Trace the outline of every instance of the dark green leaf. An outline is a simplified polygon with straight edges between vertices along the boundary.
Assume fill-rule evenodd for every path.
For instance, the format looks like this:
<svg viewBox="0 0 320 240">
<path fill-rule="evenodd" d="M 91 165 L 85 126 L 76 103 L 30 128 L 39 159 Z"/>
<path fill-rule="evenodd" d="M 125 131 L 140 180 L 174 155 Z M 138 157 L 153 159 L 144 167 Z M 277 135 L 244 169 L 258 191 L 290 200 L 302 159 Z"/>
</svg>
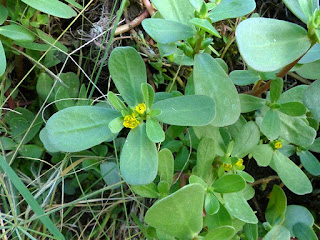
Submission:
<svg viewBox="0 0 320 240">
<path fill-rule="evenodd" d="M 271 80 L 270 93 L 271 102 L 277 102 L 280 97 L 281 94 L 283 89 L 283 79 L 281 78 L 277 78 L 273 80 Z"/>
<path fill-rule="evenodd" d="M 220 205 L 219 201 L 218 200 L 214 194 L 210 192 L 209 191 L 206 195 L 205 202 L 205 209 L 207 214 L 211 215 L 215 214 L 219 211 Z"/>
<path fill-rule="evenodd" d="M 4 49 L 1 40 L 0 42 L 0 75 L 1 77 L 4 73 L 6 69 L 6 58 Z"/>
<path fill-rule="evenodd" d="M 204 240 L 230 240 L 234 236 L 236 232 L 234 228 L 235 227 L 229 226 L 223 226 L 216 228 L 213 230 L 208 232 L 204 238 Z"/>
<path fill-rule="evenodd" d="M 220 204 L 220 206 L 219 210 L 216 214 L 212 215 L 208 215 L 208 213 L 205 217 L 205 223 L 207 223 L 209 231 L 210 230 L 212 230 L 218 227 L 228 225 L 232 225 L 232 221 L 231 217 L 229 213 L 226 209 L 223 204 Z"/>
<path fill-rule="evenodd" d="M 297 238 L 300 240 L 317 240 L 318 238 L 314 231 L 313 232 L 312 228 L 303 223 L 296 223 L 293 227 L 293 229 L 292 229 L 295 236 Z"/>
<path fill-rule="evenodd" d="M 158 155 L 156 146 L 147 136 L 146 131 L 146 127 L 144 123 L 142 123 L 135 128 L 130 131 L 123 147 L 120 157 L 120 171 L 122 176 L 127 183 L 133 185 L 145 185 L 151 183 L 155 178 L 157 174 L 158 170 Z"/>
<path fill-rule="evenodd" d="M 309 149 L 310 151 L 320 153 L 320 138 L 316 138 L 311 146 L 309 146 Z"/>
<path fill-rule="evenodd" d="M 306 108 L 302 103 L 298 102 L 289 102 L 281 104 L 279 110 L 284 113 L 291 116 L 301 116 L 305 114 L 307 109 Z"/>
<path fill-rule="evenodd" d="M 212 188 L 213 186 L 213 191 L 220 193 L 227 193 L 238 192 L 244 189 L 246 185 L 246 183 L 244 179 L 241 176 L 233 174 L 229 174 L 231 175 L 225 175 L 220 178 L 213 183 Z"/>
<path fill-rule="evenodd" d="M 202 138 L 198 146 L 197 153 L 197 167 L 196 174 L 200 177 L 204 179 L 206 179 L 212 170 L 212 164 L 216 155 L 216 144 L 214 140 L 210 138 L 205 137 L 203 138 Z"/>
<path fill-rule="evenodd" d="M 304 151 L 300 152 L 300 159 L 303 166 L 309 173 L 315 176 L 319 176 L 320 174 L 320 163 L 318 159 L 311 153 L 308 151 Z"/>
<path fill-rule="evenodd" d="M 2 5 L 0 5 L 0 25 L 2 25 L 4 23 L 8 16 L 8 11 L 6 7 Z"/>
<path fill-rule="evenodd" d="M 258 225 L 256 224 L 250 224 L 248 223 L 244 225 L 244 231 L 245 235 L 247 238 L 247 240 L 258 240 Z"/>
<path fill-rule="evenodd" d="M 279 186 L 275 185 L 274 185 L 272 190 L 267 208 L 265 215 L 267 222 L 273 226 L 282 224 L 284 220 L 287 204 L 287 200 L 286 196 L 284 192 Z"/>
<path fill-rule="evenodd" d="M 154 101 L 155 95 L 154 91 L 151 85 L 146 83 L 143 83 L 141 86 L 141 88 L 144 99 L 147 109 L 151 109 L 152 105 Z"/>
<path fill-rule="evenodd" d="M 134 192 L 140 196 L 147 198 L 158 198 L 160 195 L 157 187 L 154 183 L 150 183 L 146 185 L 132 185 L 131 188 Z"/>
</svg>

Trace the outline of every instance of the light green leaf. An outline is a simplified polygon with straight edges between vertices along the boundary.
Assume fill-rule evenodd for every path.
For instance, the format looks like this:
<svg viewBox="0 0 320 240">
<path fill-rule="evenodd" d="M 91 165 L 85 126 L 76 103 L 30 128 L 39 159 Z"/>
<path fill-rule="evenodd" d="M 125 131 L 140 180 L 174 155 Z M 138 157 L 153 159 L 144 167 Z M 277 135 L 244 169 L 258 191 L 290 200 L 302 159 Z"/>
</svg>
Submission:
<svg viewBox="0 0 320 240">
<path fill-rule="evenodd" d="M 240 101 L 241 107 L 241 113 L 245 113 L 254 111 L 259 109 L 263 106 L 265 105 L 266 101 L 265 99 L 259 98 L 251 95 L 245 94 L 239 94 Z"/>
<path fill-rule="evenodd" d="M 206 96 L 194 95 L 184 96 L 171 98 L 160 101 L 155 103 L 152 108 L 155 109 L 159 109 L 162 111 L 160 115 L 155 118 L 162 122 L 173 125 L 184 126 L 203 126 L 209 124 L 213 119 L 215 115 L 215 107 L 214 101 L 210 98 Z"/>
<path fill-rule="evenodd" d="M 287 157 L 280 152 L 275 150 L 272 160 L 270 164 L 271 168 L 278 173 L 279 176 L 283 183 L 293 192 L 299 195 L 303 195 L 311 192 L 312 190 L 312 186 L 308 178 L 300 168 L 293 162 Z"/>
<path fill-rule="evenodd" d="M 232 81 L 235 85 L 242 86 L 244 86 L 256 83 L 259 79 L 260 81 L 260 76 L 258 72 L 247 70 L 235 70 L 231 72 L 229 76 Z"/>
<path fill-rule="evenodd" d="M 122 116 L 120 117 L 115 118 L 109 122 L 108 126 L 111 132 L 115 134 L 120 132 L 124 127 L 123 122 L 124 122 L 124 118 Z"/>
<path fill-rule="evenodd" d="M 220 204 L 217 198 L 213 193 L 209 192 L 206 194 L 205 203 L 205 209 L 207 214 L 211 215 L 215 214 L 219 211 L 220 205 Z"/>
<path fill-rule="evenodd" d="M 297 117 L 292 117 L 279 112 L 279 115 L 281 123 L 281 128 L 280 137 L 289 142 L 299 146 L 309 146 L 313 143 L 316 136 L 316 131 L 311 127 L 308 124 L 303 118 Z"/>
<path fill-rule="evenodd" d="M 201 7 L 204 2 L 204 0 L 189 0 L 189 1 L 195 9 L 199 11 Z"/>
<path fill-rule="evenodd" d="M 303 102 L 308 109 L 310 110 L 313 115 L 314 118 L 320 122 L 320 104 L 319 106 L 320 98 L 320 80 L 318 80 L 309 85 L 309 86 L 305 91 L 303 97 Z"/>
<path fill-rule="evenodd" d="M 210 138 L 206 137 L 205 137 L 203 138 L 202 138 L 198 146 L 197 151 L 197 164 L 196 175 L 206 180 L 209 175 L 210 175 L 210 171 L 212 171 L 212 164 L 216 155 L 216 144 L 214 140 Z"/>
<path fill-rule="evenodd" d="M 2 174 L 6 174 L 9 179 L 10 179 L 12 183 L 28 204 L 34 212 L 39 218 L 40 220 L 57 239 L 61 239 L 63 240 L 65 239 L 61 232 L 59 231 L 53 223 L 50 218 L 41 207 L 38 202 L 33 196 L 18 176 L 3 157 L 4 156 L 0 155 L 0 167 L 3 171 Z"/>
<path fill-rule="evenodd" d="M 166 149 L 162 149 L 158 154 L 159 161 L 158 166 L 158 174 L 160 177 L 160 178 L 162 181 L 166 181 L 169 185 L 171 185 L 173 180 L 174 166 L 174 160 L 172 152 L 168 149 L 164 148 Z"/>
<path fill-rule="evenodd" d="M 0 42 L 0 75 L 1 77 L 4 73 L 6 69 L 6 58 L 4 49 L 1 40 Z"/>
<path fill-rule="evenodd" d="M 235 157 L 242 158 L 246 156 L 254 146 L 255 146 L 259 143 L 260 137 L 260 132 L 258 127 L 255 122 L 249 121 L 251 122 L 248 122 L 243 126 L 238 134 L 235 139 L 233 150 L 231 155 Z"/>
<path fill-rule="evenodd" d="M 8 11 L 6 7 L 2 5 L 0 5 L 0 25 L 2 25 L 4 23 L 8 16 Z"/>
<path fill-rule="evenodd" d="M 146 185 L 134 185 L 130 186 L 131 190 L 132 190 L 137 194 L 143 197 L 148 198 L 158 198 L 160 195 L 157 186 L 152 182 Z"/>
<path fill-rule="evenodd" d="M 286 196 L 284 192 L 279 186 L 275 185 L 274 184 L 271 194 L 265 215 L 267 222 L 273 226 L 281 224 L 284 220 L 287 204 L 287 200 Z"/>
<path fill-rule="evenodd" d="M 283 90 L 283 79 L 281 78 L 276 78 L 272 80 L 271 79 L 270 94 L 270 98 L 272 103 L 277 102 L 280 97 L 281 94 Z"/>
<path fill-rule="evenodd" d="M 298 69 L 296 71 L 300 76 L 304 78 L 309 79 L 315 80 L 320 78 L 320 69 L 319 71 L 320 65 L 320 60 L 318 60 L 316 61 L 304 64 Z"/>
<path fill-rule="evenodd" d="M 209 21 L 210 20 L 205 19 L 195 18 L 193 18 L 190 22 L 201 29 L 202 29 L 211 34 L 214 36 L 221 38 L 220 34 L 218 32 Z"/>
<path fill-rule="evenodd" d="M 25 4 L 29 5 L 34 8 L 43 12 L 60 18 L 64 18 L 68 19 L 77 15 L 75 11 L 67 5 L 57 0 L 49 0 L 51 1 L 43 0 L 22 0 Z"/>
<path fill-rule="evenodd" d="M 307 18 L 307 19 L 311 19 L 309 18 L 312 17 L 313 13 L 313 2 L 310 0 L 298 0 L 300 7 L 304 14 Z"/>
<path fill-rule="evenodd" d="M 280 225 L 276 225 L 278 226 L 274 226 L 264 237 L 263 240 L 290 240 L 290 233 L 288 229 Z"/>
<path fill-rule="evenodd" d="M 239 176 L 241 176 L 246 182 L 253 183 L 254 181 L 254 179 L 251 175 L 244 171 L 240 170 L 237 171 L 237 172 Z"/>
<path fill-rule="evenodd" d="M 319 161 L 313 154 L 308 151 L 301 151 L 300 154 L 300 159 L 303 166 L 309 173 L 315 176 L 319 176 L 320 174 L 320 163 Z"/>
<path fill-rule="evenodd" d="M 296 16 L 303 22 L 307 24 L 308 22 L 308 18 L 304 13 L 300 6 L 299 1 L 300 0 L 283 0 L 283 1 L 285 4 L 294 14 Z"/>
<path fill-rule="evenodd" d="M 204 189 L 207 189 L 208 188 L 208 184 L 201 178 L 195 175 L 191 175 L 189 178 L 189 183 L 192 184 L 197 183 L 202 185 Z"/>
<path fill-rule="evenodd" d="M 307 110 L 305 106 L 302 103 L 298 102 L 289 102 L 281 104 L 279 110 L 287 115 L 292 116 L 301 116 L 305 114 Z"/>
<path fill-rule="evenodd" d="M 111 187 L 111 189 L 115 189 L 120 188 L 120 184 L 118 184 L 117 183 L 121 182 L 120 173 L 119 169 L 116 163 L 114 162 L 104 162 L 100 164 L 101 177 L 102 176 L 106 184 L 110 186 L 116 184 L 115 186 Z"/>
<path fill-rule="evenodd" d="M 311 228 L 314 223 L 314 219 L 312 215 L 307 208 L 297 205 L 289 205 L 287 208 L 285 215 L 285 222 L 284 220 L 283 226 L 289 230 L 292 236 L 295 236 L 293 230 L 294 225 L 295 225 L 298 223 L 302 223 Z"/>
<path fill-rule="evenodd" d="M 214 126 L 218 127 L 230 125 L 236 122 L 240 115 L 240 102 L 239 98 L 238 93 L 234 85 L 228 76 L 214 58 L 207 54 L 203 53 L 204 54 L 197 54 L 195 57 L 194 72 L 194 79 L 195 93 L 208 96 L 214 100 L 216 109 L 216 115 L 214 119 L 211 124 Z"/>
<path fill-rule="evenodd" d="M 218 227 L 228 225 L 232 225 L 232 221 L 231 217 L 229 213 L 226 209 L 223 204 L 220 204 L 220 206 L 219 210 L 216 214 L 212 215 L 208 215 L 208 213 L 205 217 L 205 224 L 207 224 L 209 230 L 213 230 Z"/>
<path fill-rule="evenodd" d="M 314 231 L 313 232 L 312 228 L 303 223 L 296 223 L 293 227 L 293 232 L 297 239 L 298 238 L 300 240 L 317 240 L 318 238 Z"/>
<path fill-rule="evenodd" d="M 130 47 L 118 47 L 112 51 L 110 56 L 108 65 L 111 76 L 118 90 L 122 97 L 128 105 L 133 107 L 143 102 L 143 96 L 141 90 L 141 84 L 147 82 L 145 64 L 138 52 L 134 48 Z"/>
<path fill-rule="evenodd" d="M 262 18 L 250 18 L 240 23 L 236 30 L 236 38 L 240 53 L 249 66 L 258 71 L 265 72 L 270 72 L 275 71 L 285 66 L 294 61 L 304 54 L 309 48 L 311 44 L 306 30 L 298 25 L 288 22 L 276 19 Z"/>
<path fill-rule="evenodd" d="M 270 140 L 274 140 L 278 138 L 280 134 L 280 120 L 279 115 L 277 110 L 269 109 L 266 114 L 263 118 L 261 126 L 261 132 Z"/>
<path fill-rule="evenodd" d="M 188 25 L 192 25 L 188 22 L 194 17 L 194 9 L 193 7 L 188 0 L 152 0 L 152 2 L 159 11 L 164 18 L 165 19 L 180 22 Z"/>
<path fill-rule="evenodd" d="M 231 174 L 227 175 L 224 175 L 214 182 L 212 186 L 214 192 L 223 193 L 227 193 L 238 192 L 244 189 L 246 185 L 246 183 L 244 179 L 240 176 L 235 174 Z"/>
<path fill-rule="evenodd" d="M 235 229 L 231 226 L 222 226 L 217 228 L 216 228 L 213 230 L 208 232 L 204 238 L 204 240 L 228 240 L 232 239 L 232 238 L 235 234 L 236 233 Z"/>
<path fill-rule="evenodd" d="M 244 225 L 244 230 L 245 236 L 246 236 L 248 240 L 257 240 L 258 238 L 258 224 L 248 224 L 248 223 Z"/>
<path fill-rule="evenodd" d="M 55 45 L 54 46 L 64 52 L 68 52 L 68 48 L 65 46 L 60 42 L 53 38 L 49 35 L 39 29 L 36 29 L 36 31 L 40 38 L 41 39 L 45 42 L 47 43 L 47 42 L 51 44 L 49 45 L 53 45 L 55 42 Z M 54 47 L 53 49 L 55 49 Z"/>
<path fill-rule="evenodd" d="M 279 101 L 278 99 L 278 103 L 296 102 L 297 102 L 303 103 L 303 100 L 302 100 L 304 92 L 308 87 L 308 85 L 300 85 L 295 87 L 294 87 L 286 91 L 281 95 Z"/>
<path fill-rule="evenodd" d="M 34 39 L 34 35 L 28 30 L 20 26 L 15 24 L 10 24 L 12 25 L 8 25 L 2 26 L 0 28 L 0 35 L 2 35 L 8 38 L 16 41 L 27 42 L 32 42 Z"/>
<path fill-rule="evenodd" d="M 120 157 L 120 171 L 122 176 L 127 183 L 133 185 L 145 185 L 151 183 L 155 178 L 157 174 L 158 168 L 158 155 L 156 145 L 147 137 L 146 130 L 146 126 L 143 122 L 135 128 L 130 131 L 123 147 Z"/>
<path fill-rule="evenodd" d="M 153 205 L 147 212 L 145 218 L 145 222 L 151 226 L 164 232 L 172 236 L 177 237 L 183 239 L 191 239 L 199 233 L 202 229 L 203 225 L 202 221 L 202 216 L 204 196 L 204 191 L 203 187 L 199 184 L 192 184 L 184 187 L 180 189 L 171 195 L 160 200 Z"/>
<path fill-rule="evenodd" d="M 251 223 L 254 224 L 258 223 L 258 220 L 253 211 L 247 202 L 244 198 L 241 192 L 237 192 L 235 193 L 228 193 L 223 195 L 223 197 L 225 201 L 225 206 L 232 216 L 238 219 L 247 223 Z"/>
<path fill-rule="evenodd" d="M 114 136 L 111 132 L 108 126 L 109 122 L 115 118 L 121 116 L 120 112 L 107 108 L 88 106 L 77 106 L 73 107 L 67 108 L 56 113 L 49 119 L 45 128 L 40 132 L 40 138 L 44 144 L 45 148 L 50 146 L 58 151 L 71 152 L 76 152 L 84 150 L 99 144 L 104 141 L 108 140 Z"/>
<path fill-rule="evenodd" d="M 252 147 L 251 153 L 259 166 L 265 167 L 269 165 L 272 159 L 273 153 L 273 148 L 269 145 L 271 144 L 260 144 L 262 145 L 258 145 L 253 148 Z"/>
<path fill-rule="evenodd" d="M 308 147 L 310 148 L 309 149 L 310 151 L 320 153 L 320 138 L 316 138 L 312 145 Z"/>
<path fill-rule="evenodd" d="M 310 63 L 316 61 L 320 59 L 320 43 L 316 43 L 302 58 L 298 63 L 303 64 Z"/>
<path fill-rule="evenodd" d="M 110 91 L 107 93 L 107 97 L 109 101 L 112 105 L 115 108 L 120 111 L 125 110 L 127 109 L 124 103 L 120 100 L 118 96 L 115 96 L 117 95 Z"/>
<path fill-rule="evenodd" d="M 247 1 L 239 0 L 223 0 L 213 9 L 212 9 L 208 15 L 212 21 L 213 22 L 217 22 L 226 19 L 231 18 L 235 18 L 243 16 L 250 13 L 251 12 L 256 8 L 256 4 L 254 0 L 245 0 Z"/>
<path fill-rule="evenodd" d="M 163 130 L 161 125 L 158 122 L 151 118 L 148 118 L 146 121 L 146 132 L 148 137 L 151 141 L 156 143 L 159 142 L 163 142 L 165 139 L 165 134 Z"/>
<path fill-rule="evenodd" d="M 141 86 L 141 88 L 144 99 L 147 109 L 150 109 L 151 108 L 155 98 L 155 94 L 153 89 L 151 85 L 146 83 L 143 83 Z"/>
<path fill-rule="evenodd" d="M 149 18 L 147 19 L 143 20 L 142 25 L 144 29 L 156 42 L 164 44 L 178 41 L 183 40 L 185 40 L 191 37 L 195 34 L 195 30 L 191 27 L 185 24 L 175 21 L 163 19 Z"/>
</svg>

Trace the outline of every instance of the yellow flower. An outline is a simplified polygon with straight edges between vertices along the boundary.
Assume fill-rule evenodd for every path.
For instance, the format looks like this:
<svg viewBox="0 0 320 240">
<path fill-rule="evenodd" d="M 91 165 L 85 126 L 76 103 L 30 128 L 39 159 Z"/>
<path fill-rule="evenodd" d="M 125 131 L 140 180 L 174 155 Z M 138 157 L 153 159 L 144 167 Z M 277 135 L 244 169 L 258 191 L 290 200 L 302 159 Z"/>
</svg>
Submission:
<svg viewBox="0 0 320 240">
<path fill-rule="evenodd" d="M 238 159 L 238 160 L 235 164 L 235 166 L 240 167 L 244 166 L 243 165 L 243 159 Z"/>
<path fill-rule="evenodd" d="M 126 128 L 130 128 L 133 129 L 138 126 L 139 122 L 140 123 L 136 118 L 133 112 L 131 115 L 127 115 L 124 117 L 124 121 L 123 124 Z"/>
<path fill-rule="evenodd" d="M 275 142 L 274 146 L 277 150 L 278 149 L 282 148 L 282 143 L 280 141 L 276 141 L 278 142 Z"/>
<path fill-rule="evenodd" d="M 228 171 L 232 169 L 232 165 L 230 164 L 223 163 L 223 166 L 226 171 Z"/>
<path fill-rule="evenodd" d="M 146 107 L 145 103 L 142 103 L 138 104 L 138 107 L 137 105 L 135 109 L 140 115 L 141 113 L 141 115 L 145 113 L 146 109 Z"/>
</svg>

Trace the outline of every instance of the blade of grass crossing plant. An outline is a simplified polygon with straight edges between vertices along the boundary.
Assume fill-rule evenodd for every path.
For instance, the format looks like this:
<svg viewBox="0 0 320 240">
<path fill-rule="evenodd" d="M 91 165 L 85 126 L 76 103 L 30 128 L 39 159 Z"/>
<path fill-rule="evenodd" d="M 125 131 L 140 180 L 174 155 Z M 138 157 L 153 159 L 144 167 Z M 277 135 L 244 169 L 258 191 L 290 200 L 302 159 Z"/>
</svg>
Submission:
<svg viewBox="0 0 320 240">
<path fill-rule="evenodd" d="M 39 217 L 42 222 L 54 236 L 58 239 L 65 239 L 64 237 L 61 233 L 56 227 L 50 219 L 49 216 L 45 215 L 44 211 L 30 192 L 17 175 L 7 162 L 3 157 L 4 156 L 0 155 L 0 167 L 7 175 L 14 185 L 30 206 L 35 213 L 37 215 L 42 217 Z"/>
<path fill-rule="evenodd" d="M 1 40 L 0 42 L 0 75 L 1 77 L 4 73 L 6 69 L 6 58 L 4 49 Z"/>
<path fill-rule="evenodd" d="M 51 1 L 43 0 L 22 0 L 24 3 L 34 8 L 50 15 L 62 18 L 66 18 L 67 19 L 76 16 L 76 12 L 71 8 L 67 5 L 57 0 L 49 0 Z"/>
</svg>

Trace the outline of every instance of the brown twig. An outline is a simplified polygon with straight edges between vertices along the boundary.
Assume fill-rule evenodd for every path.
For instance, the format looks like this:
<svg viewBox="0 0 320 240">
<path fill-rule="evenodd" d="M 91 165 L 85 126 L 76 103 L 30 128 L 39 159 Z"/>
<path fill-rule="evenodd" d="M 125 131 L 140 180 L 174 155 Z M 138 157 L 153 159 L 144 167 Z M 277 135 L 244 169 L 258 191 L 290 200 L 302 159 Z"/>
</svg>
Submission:
<svg viewBox="0 0 320 240">
<path fill-rule="evenodd" d="M 277 180 L 280 179 L 279 176 L 275 175 L 271 176 L 270 176 L 266 178 L 259 179 L 252 183 L 251 182 L 251 186 L 253 186 L 261 184 L 267 184 L 271 181 Z"/>
<path fill-rule="evenodd" d="M 154 8 L 150 2 L 149 0 L 143 0 L 143 3 L 145 6 L 151 17 L 155 12 L 155 9 Z"/>
<path fill-rule="evenodd" d="M 8 89 L 5 93 L 5 97 L 7 98 L 9 99 L 8 100 L 8 104 L 9 108 L 13 110 L 15 108 L 15 104 L 13 100 L 12 95 L 11 97 L 10 95 L 10 94 L 10 90 Z M 10 97 L 9 98 L 7 97 L 9 96 L 10 96 Z"/>
<path fill-rule="evenodd" d="M 117 28 L 114 35 L 119 35 L 129 31 L 140 24 L 143 20 L 149 16 L 149 14 L 148 10 L 145 10 L 144 12 L 129 23 L 122 25 L 118 27 Z"/>
</svg>

